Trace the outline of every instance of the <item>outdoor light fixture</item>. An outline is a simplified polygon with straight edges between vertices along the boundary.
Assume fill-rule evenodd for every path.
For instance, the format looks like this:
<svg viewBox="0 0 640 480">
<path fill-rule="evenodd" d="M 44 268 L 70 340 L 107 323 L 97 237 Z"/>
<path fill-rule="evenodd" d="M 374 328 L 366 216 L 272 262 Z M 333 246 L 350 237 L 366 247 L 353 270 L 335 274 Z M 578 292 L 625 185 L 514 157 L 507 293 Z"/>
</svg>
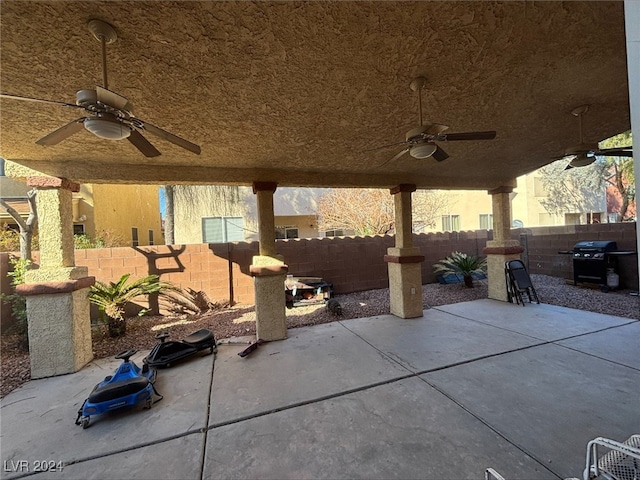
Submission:
<svg viewBox="0 0 640 480">
<path fill-rule="evenodd" d="M 96 117 L 92 118 L 88 118 L 84 120 L 84 125 L 85 129 L 101 138 L 111 140 L 121 140 L 129 137 L 131 133 L 131 129 L 127 126 L 113 118 L 103 117 Z"/>
<path fill-rule="evenodd" d="M 415 158 L 420 159 L 431 157 L 437 149 L 436 145 L 431 143 L 418 143 L 410 148 L 410 155 Z"/>
<path fill-rule="evenodd" d="M 570 163 L 571 167 L 581 167 L 589 165 L 593 163 L 596 159 L 595 155 L 591 155 L 588 153 L 580 154 L 576 155 L 572 158 Z"/>
</svg>

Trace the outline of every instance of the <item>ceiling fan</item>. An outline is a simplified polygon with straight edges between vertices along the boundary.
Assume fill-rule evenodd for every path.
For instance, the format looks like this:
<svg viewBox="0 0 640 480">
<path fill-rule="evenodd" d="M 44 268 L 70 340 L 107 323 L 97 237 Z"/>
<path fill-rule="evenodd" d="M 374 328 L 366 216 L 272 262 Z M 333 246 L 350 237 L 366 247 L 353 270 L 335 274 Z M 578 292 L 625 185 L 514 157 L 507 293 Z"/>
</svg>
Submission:
<svg viewBox="0 0 640 480">
<path fill-rule="evenodd" d="M 143 154 L 147 157 L 154 157 L 161 154 L 140 132 L 146 132 L 158 136 L 195 154 L 200 154 L 201 150 L 200 146 L 133 116 L 133 105 L 124 97 L 108 89 L 106 54 L 106 45 L 114 42 L 118 38 L 115 30 L 111 25 L 103 21 L 94 19 L 88 22 L 88 28 L 97 40 L 101 42 L 102 50 L 102 62 L 103 86 L 97 86 L 95 90 L 79 90 L 76 94 L 76 104 L 71 103 L 5 94 L 0 94 L 0 98 L 4 98 L 25 101 L 54 104 L 66 107 L 84 109 L 86 116 L 80 117 L 37 140 L 37 144 L 48 146 L 55 145 L 84 128 L 100 138 L 111 140 L 121 140 L 126 138 Z"/>
<path fill-rule="evenodd" d="M 424 159 L 432 156 L 438 162 L 448 159 L 449 155 L 439 146 L 434 142 L 442 142 L 468 140 L 490 140 L 496 138 L 496 131 L 490 131 L 466 132 L 458 133 L 446 133 L 449 127 L 441 124 L 434 124 L 424 125 L 422 111 L 422 91 L 426 84 L 426 77 L 417 77 L 411 82 L 410 86 L 411 90 L 418 93 L 419 111 L 419 126 L 410 130 L 406 134 L 405 141 L 397 143 L 381 146 L 367 151 L 372 151 L 398 145 L 406 145 L 406 147 L 392 158 L 379 165 L 379 167 L 396 160 L 408 153 L 413 157 L 417 159 Z"/>
<path fill-rule="evenodd" d="M 600 149 L 597 143 L 585 143 L 583 139 L 583 128 L 582 117 L 589 109 L 590 105 L 583 105 L 572 109 L 571 114 L 577 117 L 579 121 L 580 144 L 565 149 L 564 155 L 560 157 L 554 157 L 555 160 L 570 160 L 569 164 L 566 166 L 565 170 L 573 168 L 586 166 L 592 164 L 598 156 L 608 156 L 633 157 L 632 146 L 622 147 L 618 147 L 606 149 Z"/>
</svg>

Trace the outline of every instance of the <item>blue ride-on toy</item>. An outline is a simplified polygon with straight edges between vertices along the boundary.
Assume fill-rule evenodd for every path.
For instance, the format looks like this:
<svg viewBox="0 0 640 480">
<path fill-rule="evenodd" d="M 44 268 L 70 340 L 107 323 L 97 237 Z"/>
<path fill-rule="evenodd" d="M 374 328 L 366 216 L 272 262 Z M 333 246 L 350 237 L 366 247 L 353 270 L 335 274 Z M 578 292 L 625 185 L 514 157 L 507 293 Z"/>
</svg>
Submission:
<svg viewBox="0 0 640 480">
<path fill-rule="evenodd" d="M 114 358 L 123 359 L 113 376 L 107 376 L 103 381 L 96 385 L 78 412 L 78 416 L 75 423 L 86 429 L 89 425 L 91 416 L 126 407 L 133 406 L 143 403 L 146 409 L 150 408 L 154 402 L 153 397 L 154 392 L 160 397 L 157 401 L 162 398 L 155 390 L 154 385 L 156 378 L 156 369 L 145 364 L 142 369 L 129 359 L 138 351 L 133 349 L 122 352 Z"/>
</svg>

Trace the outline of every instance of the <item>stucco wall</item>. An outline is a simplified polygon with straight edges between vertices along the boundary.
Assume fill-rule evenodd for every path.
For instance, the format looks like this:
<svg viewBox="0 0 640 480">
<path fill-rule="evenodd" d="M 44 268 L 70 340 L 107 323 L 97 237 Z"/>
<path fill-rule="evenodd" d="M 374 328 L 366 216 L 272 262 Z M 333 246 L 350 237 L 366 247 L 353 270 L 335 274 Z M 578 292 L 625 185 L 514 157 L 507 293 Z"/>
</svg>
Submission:
<svg viewBox="0 0 640 480">
<path fill-rule="evenodd" d="M 158 245 L 164 243 L 161 229 L 158 187 L 151 185 L 119 185 L 97 184 L 93 186 L 93 196 L 95 231 L 109 230 L 119 235 L 131 243 L 132 238 L 132 227 L 138 227 L 139 246 L 149 245 L 149 230 L 153 230 L 154 244 Z"/>
</svg>

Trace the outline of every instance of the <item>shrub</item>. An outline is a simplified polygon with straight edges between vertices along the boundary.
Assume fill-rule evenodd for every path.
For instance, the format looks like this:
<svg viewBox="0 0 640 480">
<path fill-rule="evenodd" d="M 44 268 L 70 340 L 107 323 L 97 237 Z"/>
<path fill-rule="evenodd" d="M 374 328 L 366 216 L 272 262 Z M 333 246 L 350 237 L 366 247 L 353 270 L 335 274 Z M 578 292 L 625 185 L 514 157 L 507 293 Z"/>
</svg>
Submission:
<svg viewBox="0 0 640 480">
<path fill-rule="evenodd" d="M 434 273 L 447 275 L 448 274 L 458 274 L 463 276 L 465 286 L 470 288 L 473 287 L 473 279 L 472 274 L 479 273 L 486 273 L 486 258 L 480 258 L 474 255 L 469 255 L 459 252 L 453 252 L 450 257 L 448 257 L 434 265 Z"/>
<path fill-rule="evenodd" d="M 6 226 L 0 230 L 0 252 L 16 252 L 20 251 L 20 235 L 19 231 L 13 229 Z M 34 232 L 32 239 L 32 250 L 39 250 L 39 240 L 37 232 Z"/>
<path fill-rule="evenodd" d="M 2 295 L 2 300 L 11 305 L 12 316 L 16 322 L 7 330 L 10 333 L 15 334 L 21 337 L 20 345 L 24 348 L 28 350 L 28 324 L 26 304 L 26 298 L 15 293 L 8 295 Z M 11 255 L 9 262 L 14 269 L 6 274 L 11 278 L 11 287 L 15 287 L 25 282 L 25 272 L 31 268 L 31 261 Z"/>
<path fill-rule="evenodd" d="M 99 310 L 105 315 L 110 337 L 119 337 L 126 333 L 125 307 L 136 299 L 153 294 L 161 294 L 166 291 L 176 290 L 178 289 L 168 282 L 160 281 L 158 275 L 151 275 L 129 282 L 130 274 L 125 274 L 116 282 L 105 283 L 97 281 L 90 289 L 89 296 L 90 301 L 98 306 Z M 143 309 L 138 315 L 143 315 L 148 311 Z"/>
<path fill-rule="evenodd" d="M 121 236 L 110 230 L 102 230 L 97 232 L 95 238 L 91 239 L 87 234 L 78 234 L 74 235 L 74 239 L 75 249 L 82 249 L 105 248 L 127 246 L 128 242 Z"/>
</svg>

